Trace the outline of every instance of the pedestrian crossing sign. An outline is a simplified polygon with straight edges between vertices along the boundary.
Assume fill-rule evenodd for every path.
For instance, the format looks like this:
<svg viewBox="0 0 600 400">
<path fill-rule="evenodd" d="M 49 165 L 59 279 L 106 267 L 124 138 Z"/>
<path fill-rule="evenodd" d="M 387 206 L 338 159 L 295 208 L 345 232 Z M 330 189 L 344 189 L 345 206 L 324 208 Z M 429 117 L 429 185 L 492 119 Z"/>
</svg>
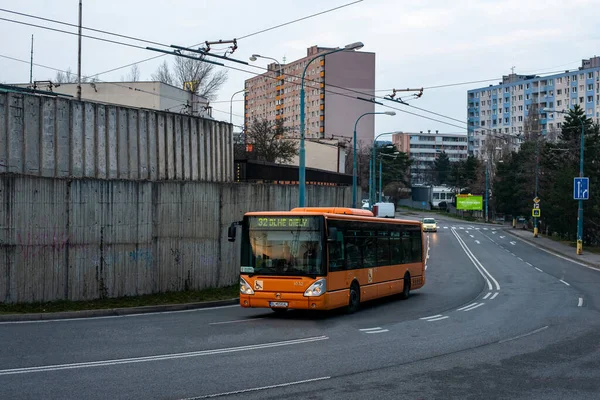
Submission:
<svg viewBox="0 0 600 400">
<path fill-rule="evenodd" d="M 541 215 L 541 209 L 537 208 L 533 208 L 535 209 L 532 209 L 532 216 L 535 217 L 540 217 Z"/>
</svg>

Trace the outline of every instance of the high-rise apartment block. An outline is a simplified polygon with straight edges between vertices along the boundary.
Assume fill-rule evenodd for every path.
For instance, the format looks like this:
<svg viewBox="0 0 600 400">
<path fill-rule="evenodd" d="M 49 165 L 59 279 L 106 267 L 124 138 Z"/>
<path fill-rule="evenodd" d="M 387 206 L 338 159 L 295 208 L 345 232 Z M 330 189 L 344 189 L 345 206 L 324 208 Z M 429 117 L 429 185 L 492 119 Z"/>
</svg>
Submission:
<svg viewBox="0 0 600 400">
<path fill-rule="evenodd" d="M 368 100 L 374 97 L 375 83 L 375 53 L 351 51 L 341 51 L 315 60 L 308 67 L 305 79 L 305 130 L 306 138 L 345 139 L 352 138 L 355 120 L 362 114 L 374 111 L 374 104 Z M 285 64 L 270 63 L 267 72 L 245 81 L 245 127 L 255 118 L 262 118 L 273 121 L 280 120 L 289 128 L 291 137 L 300 137 L 300 93 L 302 73 L 308 62 L 320 53 L 332 49 L 314 46 L 307 49 L 307 57 Z M 357 141 L 365 145 L 372 145 L 374 136 L 374 117 L 370 115 L 361 119 L 357 131 Z M 356 98 L 361 97 L 366 100 L 360 100 Z"/>
<path fill-rule="evenodd" d="M 544 111 L 544 109 L 567 110 L 578 104 L 584 111 L 586 116 L 600 123 L 600 57 L 596 57 L 582 61 L 582 66 L 577 70 L 541 77 L 537 75 L 520 75 L 513 73 L 503 77 L 503 81 L 496 85 L 467 91 L 468 113 L 468 136 L 469 154 L 482 157 L 499 143 L 508 144 L 516 150 L 522 141 L 527 126 L 537 126 L 535 134 L 547 135 L 560 131 L 564 118 L 564 114 Z"/>
</svg>

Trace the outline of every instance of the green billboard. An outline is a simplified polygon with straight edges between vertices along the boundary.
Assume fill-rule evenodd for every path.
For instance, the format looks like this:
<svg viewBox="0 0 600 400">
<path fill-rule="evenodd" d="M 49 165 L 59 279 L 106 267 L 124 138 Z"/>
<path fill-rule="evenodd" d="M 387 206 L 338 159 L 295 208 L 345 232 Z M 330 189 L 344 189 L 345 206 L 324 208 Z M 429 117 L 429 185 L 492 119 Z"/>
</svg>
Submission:
<svg viewBox="0 0 600 400">
<path fill-rule="evenodd" d="M 457 210 L 483 210 L 483 201 L 482 196 L 468 195 L 470 196 L 456 196 L 457 206 Z"/>
</svg>

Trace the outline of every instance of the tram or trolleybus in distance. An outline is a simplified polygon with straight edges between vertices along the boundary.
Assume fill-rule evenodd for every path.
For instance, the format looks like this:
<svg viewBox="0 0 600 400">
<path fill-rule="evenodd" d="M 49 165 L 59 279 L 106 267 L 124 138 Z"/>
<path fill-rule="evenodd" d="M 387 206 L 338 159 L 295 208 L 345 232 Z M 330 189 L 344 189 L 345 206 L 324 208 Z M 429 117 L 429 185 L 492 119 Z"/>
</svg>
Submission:
<svg viewBox="0 0 600 400">
<path fill-rule="evenodd" d="M 326 310 L 345 307 L 351 312 L 357 310 L 361 302 L 397 294 L 404 299 L 409 296 L 410 291 L 421 288 L 425 282 L 425 251 L 421 222 L 396 219 L 375 218 L 369 210 L 346 208 L 327 208 L 307 207 L 293 209 L 288 212 L 250 212 L 245 214 L 243 221 L 233 224 L 229 229 L 229 241 L 236 241 L 236 224 L 241 226 L 240 306 L 244 307 L 261 308 L 270 308 L 277 312 L 293 309 Z"/>
</svg>

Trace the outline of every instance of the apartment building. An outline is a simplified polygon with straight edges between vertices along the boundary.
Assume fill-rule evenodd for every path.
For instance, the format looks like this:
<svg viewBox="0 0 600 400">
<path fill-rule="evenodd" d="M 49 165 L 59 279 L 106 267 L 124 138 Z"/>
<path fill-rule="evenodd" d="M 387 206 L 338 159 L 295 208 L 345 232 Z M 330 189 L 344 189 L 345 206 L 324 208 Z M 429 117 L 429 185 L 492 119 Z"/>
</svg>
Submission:
<svg viewBox="0 0 600 400">
<path fill-rule="evenodd" d="M 491 149 L 490 145 L 507 144 L 514 150 L 522 143 L 526 125 L 533 120 L 539 133 L 543 135 L 556 134 L 560 129 L 564 120 L 564 113 L 544 112 L 544 109 L 567 110 L 578 104 L 588 117 L 600 123 L 600 57 L 596 56 L 587 60 L 582 60 L 582 65 L 576 70 L 546 76 L 509 74 L 497 85 L 467 91 L 468 141 L 468 153 L 483 158 Z"/>
<path fill-rule="evenodd" d="M 431 132 L 430 130 L 426 132 L 412 133 L 399 132 L 392 135 L 392 142 L 398 150 L 406 153 L 411 158 L 413 162 L 411 166 L 411 179 L 413 184 L 419 184 L 430 183 L 435 161 L 441 152 L 445 152 L 448 156 L 451 162 L 461 161 L 467 158 L 468 154 L 467 139 L 467 135 L 463 134 Z"/>
<path fill-rule="evenodd" d="M 342 51 L 314 60 L 308 67 L 305 79 L 305 138 L 322 139 L 344 139 L 353 137 L 354 124 L 359 116 L 365 113 L 374 112 L 374 103 L 367 100 L 359 100 L 355 97 L 373 98 L 375 88 L 375 54 L 370 52 Z M 284 126 L 290 128 L 290 137 L 300 137 L 300 93 L 302 73 L 308 62 L 320 53 L 332 49 L 316 46 L 308 47 L 306 57 L 284 64 L 271 63 L 267 72 L 245 81 L 245 127 L 255 118 L 262 118 L 273 121 L 282 119 Z M 357 141 L 368 147 L 373 143 L 374 131 L 374 122 L 373 115 L 361 118 L 357 131 Z M 354 91 L 365 93 L 363 97 Z"/>
</svg>

